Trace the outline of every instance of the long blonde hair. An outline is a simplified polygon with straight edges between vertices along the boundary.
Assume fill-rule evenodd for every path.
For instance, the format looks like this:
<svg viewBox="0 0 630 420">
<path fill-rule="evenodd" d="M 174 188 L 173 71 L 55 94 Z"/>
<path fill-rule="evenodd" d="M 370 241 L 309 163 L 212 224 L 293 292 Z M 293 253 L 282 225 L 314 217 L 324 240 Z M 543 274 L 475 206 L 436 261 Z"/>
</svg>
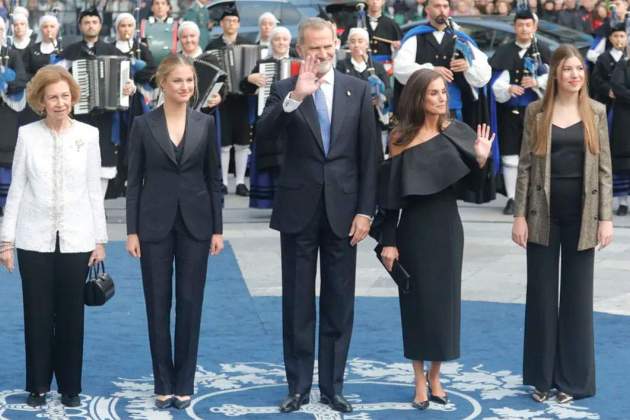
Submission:
<svg viewBox="0 0 630 420">
<path fill-rule="evenodd" d="M 594 121 L 594 114 L 591 107 L 588 91 L 588 80 L 585 62 L 581 54 L 573 45 L 567 44 L 561 44 L 554 52 L 551 58 L 550 63 L 549 77 L 545 93 L 542 104 L 542 124 L 539 126 L 533 150 L 535 155 L 540 156 L 544 156 L 547 152 L 547 148 L 549 140 L 549 129 L 552 123 L 552 119 L 558 88 L 556 79 L 559 67 L 568 59 L 574 57 L 578 58 L 584 67 L 585 71 L 585 80 L 583 85 L 578 92 L 578 109 L 584 128 L 584 140 L 585 146 L 591 153 L 595 154 L 599 153 L 599 140 Z"/>
</svg>

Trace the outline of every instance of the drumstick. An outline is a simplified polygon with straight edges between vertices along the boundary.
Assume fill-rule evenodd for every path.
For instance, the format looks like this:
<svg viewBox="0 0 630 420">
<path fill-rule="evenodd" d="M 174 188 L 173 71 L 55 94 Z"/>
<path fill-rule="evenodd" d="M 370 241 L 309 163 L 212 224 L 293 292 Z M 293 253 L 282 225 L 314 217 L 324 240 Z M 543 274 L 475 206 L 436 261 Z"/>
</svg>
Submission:
<svg viewBox="0 0 630 420">
<path fill-rule="evenodd" d="M 373 36 L 372 38 L 378 41 L 390 44 L 397 42 L 398 41 L 392 40 L 391 40 L 383 38 L 377 36 Z"/>
</svg>

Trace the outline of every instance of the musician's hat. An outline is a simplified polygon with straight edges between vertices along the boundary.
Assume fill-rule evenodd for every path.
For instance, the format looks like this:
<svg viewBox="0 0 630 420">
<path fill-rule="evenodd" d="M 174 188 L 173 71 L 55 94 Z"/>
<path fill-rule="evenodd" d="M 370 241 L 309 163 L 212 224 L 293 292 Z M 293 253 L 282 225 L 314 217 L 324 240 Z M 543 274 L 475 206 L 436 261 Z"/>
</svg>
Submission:
<svg viewBox="0 0 630 420">
<path fill-rule="evenodd" d="M 529 9 L 529 7 L 522 7 L 524 8 L 519 7 L 516 11 L 514 18 L 514 22 L 515 22 L 520 19 L 521 20 L 526 20 L 530 19 L 537 23 L 538 22 L 538 18 L 536 14 Z"/>
<path fill-rule="evenodd" d="M 220 21 L 224 19 L 226 17 L 232 16 L 240 18 L 239 14 L 236 8 L 237 7 L 229 7 L 224 10 L 220 18 Z"/>
<path fill-rule="evenodd" d="M 616 32 L 626 32 L 626 26 L 625 22 L 619 22 L 615 24 L 611 24 L 608 29 L 607 37 L 611 35 Z"/>
<path fill-rule="evenodd" d="M 88 9 L 81 11 L 78 18 L 78 22 L 80 23 L 84 17 L 91 16 L 93 16 L 98 17 L 101 22 L 102 22 L 102 18 L 97 9 L 95 8 L 90 8 L 92 9 Z"/>
</svg>

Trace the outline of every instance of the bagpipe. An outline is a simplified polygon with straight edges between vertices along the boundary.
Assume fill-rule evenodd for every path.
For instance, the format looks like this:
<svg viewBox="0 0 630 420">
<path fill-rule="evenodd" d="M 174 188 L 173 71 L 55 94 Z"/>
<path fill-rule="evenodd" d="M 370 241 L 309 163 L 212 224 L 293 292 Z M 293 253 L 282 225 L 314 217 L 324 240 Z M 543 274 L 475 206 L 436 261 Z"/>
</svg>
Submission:
<svg viewBox="0 0 630 420">
<path fill-rule="evenodd" d="M 8 19 L 6 23 L 7 27 L 5 32 L 4 39 L 0 41 L 4 41 L 5 46 L 2 46 L 3 42 L 0 42 L 0 92 L 5 93 L 8 88 L 8 84 L 14 81 L 16 77 L 15 71 L 9 67 L 10 57 L 10 51 L 13 46 L 13 33 L 12 26 L 13 0 L 10 0 L 7 5 L 8 7 Z M 1 32 L 0 36 L 2 36 Z"/>
<path fill-rule="evenodd" d="M 460 32 L 456 31 L 454 23 L 451 17 L 446 18 L 447 31 L 451 36 L 454 42 L 454 46 L 451 58 L 451 62 L 452 61 L 458 58 L 464 58 L 470 66 L 474 59 L 474 54 L 471 45 L 466 38 L 463 37 Z"/>
<path fill-rule="evenodd" d="M 50 64 L 56 64 L 63 60 L 61 56 L 63 52 L 63 40 L 61 32 L 61 26 L 59 23 L 59 9 L 55 8 L 52 12 L 53 12 L 53 16 L 57 19 L 58 25 L 57 33 L 55 38 L 51 38 L 50 41 L 54 47 L 54 51 L 50 55 L 49 60 Z"/>
<path fill-rule="evenodd" d="M 7 106 L 16 112 L 22 111 L 26 105 L 26 100 L 23 88 L 18 92 L 11 94 L 9 93 L 9 84 L 16 80 L 17 75 L 14 69 L 10 68 L 11 60 L 11 51 L 13 48 L 13 20 L 14 0 L 9 0 L 7 5 L 8 13 L 7 29 L 5 37 L 6 45 L 0 48 L 0 96 Z"/>
<path fill-rule="evenodd" d="M 136 22 L 133 40 L 128 39 L 131 54 L 131 75 L 132 77 L 138 72 L 144 69 L 147 65 L 145 61 L 141 57 L 141 44 L 140 19 L 140 0 L 136 0 L 136 4 L 134 10 L 134 17 Z"/>
<path fill-rule="evenodd" d="M 373 57 L 368 44 L 367 53 L 367 70 L 369 75 L 367 80 L 370 86 L 372 100 L 375 100 L 375 106 L 378 116 L 379 122 L 385 126 L 389 125 L 390 119 L 390 112 L 386 94 L 385 84 L 376 74 Z M 357 27 L 362 28 L 367 30 L 367 18 L 364 3 L 358 3 L 356 6 L 358 13 Z"/>
</svg>

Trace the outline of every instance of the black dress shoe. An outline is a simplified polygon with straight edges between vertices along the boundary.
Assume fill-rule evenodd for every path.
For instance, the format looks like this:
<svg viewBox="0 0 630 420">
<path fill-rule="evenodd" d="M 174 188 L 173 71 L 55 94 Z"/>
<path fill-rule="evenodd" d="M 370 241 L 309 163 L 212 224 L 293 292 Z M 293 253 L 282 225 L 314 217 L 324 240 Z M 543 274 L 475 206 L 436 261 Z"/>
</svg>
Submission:
<svg viewBox="0 0 630 420">
<path fill-rule="evenodd" d="M 510 198 L 507 202 L 503 210 L 503 214 L 506 215 L 513 215 L 514 213 L 514 200 Z"/>
<path fill-rule="evenodd" d="M 155 400 L 155 404 L 156 408 L 161 409 L 165 409 L 170 407 L 173 403 L 173 397 L 171 397 L 164 399 L 160 399 L 156 398 Z"/>
<path fill-rule="evenodd" d="M 46 404 L 46 394 L 44 393 L 40 394 L 36 393 L 30 393 L 27 398 L 26 401 L 27 405 L 31 407 L 37 407 L 42 406 Z"/>
<path fill-rule="evenodd" d="M 228 189 L 226 185 L 224 183 L 221 188 L 221 191 L 223 195 L 228 194 Z"/>
<path fill-rule="evenodd" d="M 236 187 L 236 194 L 240 196 L 249 196 L 249 191 L 245 184 L 238 184 Z"/>
<path fill-rule="evenodd" d="M 352 412 L 352 406 L 342 395 L 336 394 L 331 398 L 321 394 L 320 403 L 327 405 L 332 409 L 339 412 L 346 413 Z"/>
<path fill-rule="evenodd" d="M 181 410 L 186 408 L 190 406 L 192 398 L 185 399 L 181 399 L 176 397 L 173 398 L 173 403 L 174 407 Z"/>
<path fill-rule="evenodd" d="M 62 394 L 61 398 L 61 402 L 64 406 L 69 407 L 78 407 L 81 405 L 80 398 L 78 394 Z"/>
<path fill-rule="evenodd" d="M 301 406 L 309 403 L 309 394 L 302 394 L 296 393 L 298 394 L 289 395 L 282 401 L 279 407 L 280 412 L 287 413 L 299 410 Z"/>
<path fill-rule="evenodd" d="M 616 213 L 619 216 L 626 216 L 628 213 L 628 206 L 626 205 L 619 205 L 619 206 Z"/>
<path fill-rule="evenodd" d="M 422 401 L 420 402 L 416 402 L 414 399 L 411 404 L 413 408 L 420 410 L 426 410 L 429 406 L 429 400 Z"/>
</svg>

